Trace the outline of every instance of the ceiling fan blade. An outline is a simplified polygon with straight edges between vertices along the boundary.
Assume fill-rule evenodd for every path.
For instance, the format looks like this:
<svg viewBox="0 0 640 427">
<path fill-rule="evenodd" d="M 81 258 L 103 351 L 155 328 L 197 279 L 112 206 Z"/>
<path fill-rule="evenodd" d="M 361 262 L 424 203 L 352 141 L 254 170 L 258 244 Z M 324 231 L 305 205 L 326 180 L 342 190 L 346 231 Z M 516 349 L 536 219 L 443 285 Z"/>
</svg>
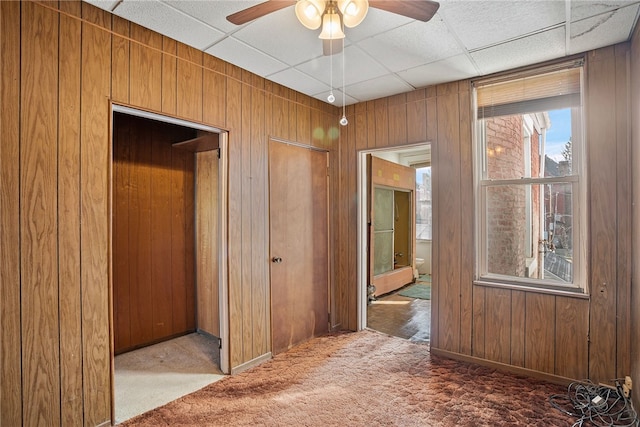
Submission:
<svg viewBox="0 0 640 427">
<path fill-rule="evenodd" d="M 429 0 L 415 0 L 411 1 L 391 0 L 369 0 L 369 6 L 372 7 L 401 15 L 414 19 L 426 22 L 430 20 L 435 14 L 440 6 L 438 2 Z"/>
<path fill-rule="evenodd" d="M 332 40 L 328 39 L 323 39 L 323 55 L 328 56 L 342 52 L 343 46 L 342 39 L 336 39 Z"/>
<path fill-rule="evenodd" d="M 230 15 L 225 18 L 230 22 L 237 25 L 241 25 L 276 11 L 295 4 L 296 0 L 269 0 L 267 1 L 242 10 Z"/>
</svg>

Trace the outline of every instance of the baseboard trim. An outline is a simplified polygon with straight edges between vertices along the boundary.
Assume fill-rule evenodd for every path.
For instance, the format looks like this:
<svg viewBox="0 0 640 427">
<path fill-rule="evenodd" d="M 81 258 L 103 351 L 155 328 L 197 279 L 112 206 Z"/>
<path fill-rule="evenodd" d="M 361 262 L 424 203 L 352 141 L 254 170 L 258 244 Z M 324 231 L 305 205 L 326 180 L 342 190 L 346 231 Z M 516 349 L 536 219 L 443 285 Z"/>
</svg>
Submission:
<svg viewBox="0 0 640 427">
<path fill-rule="evenodd" d="M 565 377 L 521 367 L 506 364 L 476 357 L 457 353 L 432 347 L 431 347 L 430 351 L 432 355 L 440 356 L 460 361 L 471 363 L 496 369 L 502 371 L 546 381 L 552 383 L 566 386 L 578 380 L 572 379 Z"/>
<path fill-rule="evenodd" d="M 272 354 L 273 353 L 269 352 L 242 364 L 236 367 L 231 367 L 231 375 L 235 375 L 245 371 L 251 368 L 259 365 L 263 363 L 272 358 Z"/>
</svg>

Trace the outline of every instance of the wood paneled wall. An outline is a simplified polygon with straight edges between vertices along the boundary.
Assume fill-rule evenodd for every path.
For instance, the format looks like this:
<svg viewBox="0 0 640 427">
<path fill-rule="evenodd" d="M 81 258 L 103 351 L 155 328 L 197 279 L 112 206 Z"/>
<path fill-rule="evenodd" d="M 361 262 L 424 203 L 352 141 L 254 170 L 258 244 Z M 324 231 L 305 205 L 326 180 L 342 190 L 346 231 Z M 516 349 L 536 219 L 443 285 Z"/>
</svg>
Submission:
<svg viewBox="0 0 640 427">
<path fill-rule="evenodd" d="M 333 190 L 337 181 L 338 111 L 335 107 L 300 94 L 89 5 L 75 1 L 25 2 L 1 1 L 0 6 L 0 46 L 2 109 L 0 113 L 0 236 L 2 240 L 0 318 L 1 357 L 0 424 L 4 426 L 35 425 L 108 425 L 111 417 L 110 337 L 111 169 L 110 101 L 206 124 L 229 131 L 229 254 L 230 362 L 233 369 L 270 351 L 269 325 L 267 136 L 329 149 Z M 347 282 L 332 280 L 332 324 L 339 327 L 343 322 Z"/>
<path fill-rule="evenodd" d="M 640 408 L 640 393 L 636 390 L 640 382 L 640 310 L 636 309 L 640 306 L 640 200 L 640 153 L 640 25 L 636 25 L 631 44 L 631 89 L 630 93 L 632 110 L 630 122 L 632 126 L 631 132 L 632 138 L 632 188 L 633 192 L 632 231 L 632 282 L 630 303 L 632 308 L 630 324 L 631 336 L 631 376 L 636 388 L 632 393 L 634 408 Z"/>
<path fill-rule="evenodd" d="M 629 44 L 622 44 L 589 52 L 586 63 L 585 124 L 588 176 L 588 207 L 589 299 L 474 285 L 474 206 L 471 97 L 469 82 L 464 81 L 441 85 L 355 105 L 348 108 L 349 125 L 340 144 L 339 233 L 348 237 L 339 241 L 338 280 L 348 283 L 356 282 L 356 158 L 358 150 L 423 142 L 431 142 L 433 177 L 433 284 L 431 345 L 434 351 L 509 365 L 556 377 L 593 380 L 606 382 L 629 373 L 631 366 L 630 292 L 631 244 L 630 240 L 631 202 L 629 95 Z M 356 328 L 355 287 L 350 287 L 346 299 L 348 328 Z"/>
<path fill-rule="evenodd" d="M 5 425 L 99 425 L 110 421 L 110 164 L 110 101 L 204 123 L 229 131 L 229 290 L 231 367 L 237 367 L 269 352 L 268 221 L 266 144 L 268 136 L 329 149 L 333 257 L 331 263 L 331 323 L 335 328 L 356 329 L 356 164 L 356 150 L 427 141 L 432 143 L 434 214 L 432 348 L 570 377 L 588 376 L 598 382 L 627 374 L 632 366 L 638 382 L 637 357 L 632 363 L 631 331 L 630 300 L 637 302 L 637 292 L 631 293 L 630 247 L 631 183 L 628 98 L 629 46 L 625 44 L 590 52 L 587 58 L 586 128 L 590 171 L 589 206 L 590 300 L 473 286 L 473 198 L 470 91 L 468 82 L 457 82 L 349 106 L 347 127 L 338 129 L 336 108 L 283 87 L 96 8 L 76 1 L 32 3 L 4 1 L 0 3 L 0 47 L 2 108 L 0 112 L 0 237 L 2 241 L 0 301 L 0 424 Z M 637 62 L 637 31 L 632 58 Z"/>
<path fill-rule="evenodd" d="M 589 230 L 591 239 L 590 251 L 590 283 L 591 287 L 589 375 L 601 382 L 626 375 L 630 372 L 631 254 L 631 197 L 630 129 L 629 44 L 622 44 L 590 52 L 588 56 L 586 134 L 589 152 L 587 166 L 590 172 L 589 198 L 590 216 Z"/>
</svg>

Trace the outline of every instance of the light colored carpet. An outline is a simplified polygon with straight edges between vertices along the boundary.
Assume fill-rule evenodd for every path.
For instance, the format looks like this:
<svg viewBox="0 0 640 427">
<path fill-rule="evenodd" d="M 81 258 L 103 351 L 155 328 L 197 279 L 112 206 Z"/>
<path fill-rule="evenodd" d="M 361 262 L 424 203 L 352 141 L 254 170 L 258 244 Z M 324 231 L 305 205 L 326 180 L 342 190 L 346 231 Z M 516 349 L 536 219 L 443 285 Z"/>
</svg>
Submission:
<svg viewBox="0 0 640 427">
<path fill-rule="evenodd" d="M 529 378 L 508 374 L 484 367 L 431 356 L 428 347 L 373 331 L 366 330 L 354 333 L 333 334 L 317 338 L 277 355 L 271 360 L 237 375 L 227 377 L 201 390 L 127 422 L 127 426 L 386 426 L 492 426 L 571 426 L 572 419 L 552 407 L 548 400 L 548 395 L 565 392 L 566 388 Z"/>
<path fill-rule="evenodd" d="M 115 361 L 115 401 L 116 423 L 119 423 L 200 389 L 224 377 L 219 368 L 219 353 L 217 339 L 202 334 L 195 333 L 116 356 Z"/>
</svg>

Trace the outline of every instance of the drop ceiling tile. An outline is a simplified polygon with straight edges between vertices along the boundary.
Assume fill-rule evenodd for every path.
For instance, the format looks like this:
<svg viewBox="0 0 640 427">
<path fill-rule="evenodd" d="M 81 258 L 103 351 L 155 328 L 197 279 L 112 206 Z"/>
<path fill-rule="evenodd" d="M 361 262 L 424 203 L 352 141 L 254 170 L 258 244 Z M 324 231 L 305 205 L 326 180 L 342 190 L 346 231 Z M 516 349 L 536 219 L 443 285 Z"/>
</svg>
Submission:
<svg viewBox="0 0 640 427">
<path fill-rule="evenodd" d="M 565 55 L 565 29 L 562 27 L 540 33 L 483 49 L 475 51 L 470 54 L 482 75 L 490 74 L 495 72 L 507 70 L 518 67 L 533 64 L 552 59 L 561 57 Z"/>
<path fill-rule="evenodd" d="M 233 36 L 251 46 L 289 65 L 296 65 L 322 55 L 322 41 L 318 37 L 320 30 L 309 30 L 298 21 L 291 6 L 255 20 L 237 31 Z"/>
<path fill-rule="evenodd" d="M 440 14 L 449 27 L 458 37 L 467 49 L 472 50 L 485 47 L 561 24 L 565 21 L 565 1 L 545 1 L 513 0 L 511 1 L 474 1 L 442 2 L 438 14 Z"/>
<path fill-rule="evenodd" d="M 209 0 L 205 1 L 201 0 L 163 0 L 166 4 L 187 14 L 209 25 L 226 33 L 234 31 L 242 27 L 231 23 L 225 19 L 227 16 L 244 9 L 263 2 L 265 0 L 258 0 L 254 1 L 250 0 Z"/>
<path fill-rule="evenodd" d="M 260 76 L 266 76 L 288 68 L 287 65 L 259 51 L 232 37 L 229 37 L 209 48 L 205 52 L 224 60 Z"/>
<path fill-rule="evenodd" d="M 385 75 L 374 79 L 350 85 L 346 87 L 346 93 L 351 97 L 360 101 L 365 101 L 400 93 L 408 92 L 415 88 L 393 75 Z"/>
<path fill-rule="evenodd" d="M 437 17 L 428 22 L 416 21 L 362 41 L 357 45 L 376 59 L 384 62 L 385 66 L 394 72 L 407 69 L 457 55 L 464 52 L 456 40 L 448 31 L 446 26 L 442 20 Z"/>
<path fill-rule="evenodd" d="M 472 62 L 466 54 L 461 55 L 409 69 L 397 73 L 398 76 L 414 87 L 423 87 L 440 83 L 465 79 L 477 76 L 479 74 Z"/>
<path fill-rule="evenodd" d="M 344 64 L 345 84 L 347 85 L 367 80 L 381 76 L 388 73 L 387 69 L 363 51 L 355 46 L 347 46 L 344 51 Z M 322 56 L 302 64 L 296 66 L 297 69 L 312 76 L 328 85 L 330 84 L 331 78 L 332 58 L 333 60 L 333 78 L 334 86 L 342 86 L 342 75 L 343 53 L 330 56 Z"/>
<path fill-rule="evenodd" d="M 305 94 L 310 95 L 329 90 L 329 86 L 312 77 L 295 69 L 289 68 L 288 69 L 269 75 L 265 78 Z"/>
<path fill-rule="evenodd" d="M 591 17 L 620 8 L 620 7 L 631 6 L 634 4 L 640 3 L 640 1 L 614 1 L 602 0 L 595 2 L 591 0 L 571 0 L 571 14 L 570 18 L 572 22 L 578 21 L 587 18 Z"/>
<path fill-rule="evenodd" d="M 346 28 L 345 31 L 347 38 L 353 42 L 359 41 L 407 24 L 413 21 L 412 19 L 393 13 L 369 7 L 370 8 L 363 22 L 353 28 Z"/>
<path fill-rule="evenodd" d="M 637 4 L 632 6 L 606 12 L 596 16 L 578 21 L 571 24 L 571 35 L 569 49 L 569 54 L 581 52 L 622 42 L 627 41 L 634 27 L 637 17 L 639 5 Z"/>
<path fill-rule="evenodd" d="M 88 3 L 100 8 L 104 10 L 111 11 L 119 2 L 119 0 L 84 0 Z"/>
<path fill-rule="evenodd" d="M 224 33 L 209 26 L 165 4 L 158 1 L 131 1 L 126 0 L 118 4 L 113 13 L 147 28 L 158 32 L 181 42 L 201 50 L 217 40 L 223 37 Z"/>
<path fill-rule="evenodd" d="M 335 97 L 333 104 L 338 107 L 343 107 L 343 93 L 341 89 L 334 88 L 332 91 Z M 311 95 L 313 97 L 322 101 L 328 104 L 327 98 L 329 94 L 329 90 L 325 90 L 325 91 Z M 344 106 L 353 104 L 357 102 L 357 100 L 348 95 L 345 90 L 344 97 Z"/>
</svg>

